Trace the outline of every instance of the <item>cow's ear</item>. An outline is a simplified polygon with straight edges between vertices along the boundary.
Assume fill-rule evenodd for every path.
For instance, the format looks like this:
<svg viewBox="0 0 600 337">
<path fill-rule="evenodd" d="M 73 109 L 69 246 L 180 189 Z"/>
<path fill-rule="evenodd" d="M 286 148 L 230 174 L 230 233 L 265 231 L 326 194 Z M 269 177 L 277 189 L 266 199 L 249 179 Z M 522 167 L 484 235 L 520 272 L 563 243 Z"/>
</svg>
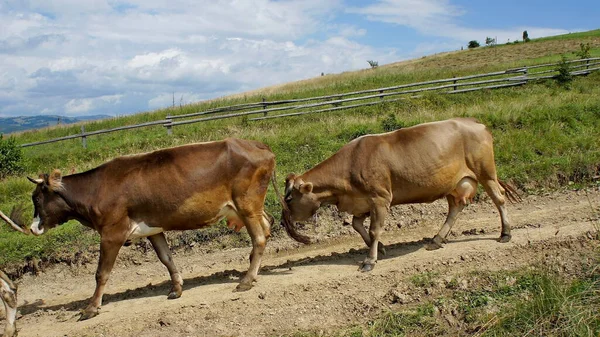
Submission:
<svg viewBox="0 0 600 337">
<path fill-rule="evenodd" d="M 305 182 L 307 183 L 303 183 L 299 188 L 300 192 L 303 194 L 308 194 L 312 192 L 313 190 L 313 184 L 309 182 Z"/>
<path fill-rule="evenodd" d="M 50 174 L 50 175 L 48 179 L 48 185 L 52 191 L 59 191 L 64 189 L 62 182 L 62 175 L 60 170 L 56 169 Z"/>
<path fill-rule="evenodd" d="M 296 176 L 293 172 L 286 177 L 285 184 L 285 191 L 286 197 L 288 197 L 293 189 L 294 183 Z"/>
<path fill-rule="evenodd" d="M 294 173 L 289 173 L 291 174 L 288 174 L 285 181 L 286 181 L 286 185 L 291 181 L 295 180 L 296 176 Z"/>
</svg>

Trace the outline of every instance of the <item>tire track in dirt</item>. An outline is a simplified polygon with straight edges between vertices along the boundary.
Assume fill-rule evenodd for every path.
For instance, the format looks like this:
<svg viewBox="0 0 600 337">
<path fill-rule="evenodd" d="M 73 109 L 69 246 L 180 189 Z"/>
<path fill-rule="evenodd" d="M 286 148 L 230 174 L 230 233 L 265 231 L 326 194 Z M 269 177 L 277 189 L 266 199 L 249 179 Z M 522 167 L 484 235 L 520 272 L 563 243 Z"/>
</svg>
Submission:
<svg viewBox="0 0 600 337">
<path fill-rule="evenodd" d="M 499 236 L 500 221 L 493 205 L 488 201 L 471 205 L 461 214 L 448 244 L 441 250 L 425 251 L 423 237 L 432 237 L 443 223 L 446 202 L 395 208 L 390 217 L 383 238 L 388 253 L 370 274 L 357 272 L 358 264 L 367 253 L 358 234 L 346 235 L 326 239 L 330 234 L 320 235 L 320 243 L 308 246 L 300 246 L 284 238 L 269 243 L 258 282 L 250 291 L 239 293 L 233 292 L 240 275 L 247 270 L 249 248 L 234 249 L 206 254 L 180 253 L 174 257 L 183 273 L 185 284 L 182 299 L 168 301 L 166 297 L 170 287 L 166 270 L 151 252 L 134 262 L 120 261 L 110 278 L 100 316 L 87 321 L 77 322 L 78 310 L 84 308 L 94 289 L 94 264 L 76 268 L 57 266 L 37 277 L 27 276 L 20 282 L 19 301 L 21 316 L 17 322 L 20 336 L 267 336 L 309 329 L 326 330 L 365 321 L 390 307 L 389 291 L 409 288 L 408 278 L 412 275 L 432 270 L 443 275 L 456 275 L 473 269 L 484 270 L 512 269 L 529 264 L 549 254 L 567 254 L 598 247 L 598 242 L 587 238 L 586 234 L 594 229 L 592 223 L 599 223 L 600 191 L 596 190 L 587 193 L 568 191 L 558 192 L 543 196 L 528 196 L 522 203 L 508 206 L 514 229 L 512 242 L 503 245 L 494 240 Z"/>
</svg>

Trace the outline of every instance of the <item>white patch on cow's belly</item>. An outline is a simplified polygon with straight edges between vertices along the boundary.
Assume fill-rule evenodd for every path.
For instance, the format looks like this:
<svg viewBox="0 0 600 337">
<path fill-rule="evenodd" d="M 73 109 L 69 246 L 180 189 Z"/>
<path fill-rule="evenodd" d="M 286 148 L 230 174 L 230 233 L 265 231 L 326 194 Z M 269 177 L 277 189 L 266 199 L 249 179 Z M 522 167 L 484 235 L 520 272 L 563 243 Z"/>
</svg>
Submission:
<svg viewBox="0 0 600 337">
<path fill-rule="evenodd" d="M 131 221 L 131 226 L 130 233 L 128 237 L 129 240 L 133 240 L 135 239 L 142 238 L 154 235 L 162 232 L 165 230 L 161 227 L 151 227 L 143 222 L 139 222 Z"/>
<path fill-rule="evenodd" d="M 232 201 L 228 201 L 221 206 L 218 213 L 214 219 L 210 221 L 211 224 L 215 224 L 222 220 L 226 218 L 229 224 L 235 226 L 236 222 L 240 224 L 239 228 L 243 227 L 243 222 L 239 216 L 237 212 L 237 208 L 235 206 Z"/>
</svg>

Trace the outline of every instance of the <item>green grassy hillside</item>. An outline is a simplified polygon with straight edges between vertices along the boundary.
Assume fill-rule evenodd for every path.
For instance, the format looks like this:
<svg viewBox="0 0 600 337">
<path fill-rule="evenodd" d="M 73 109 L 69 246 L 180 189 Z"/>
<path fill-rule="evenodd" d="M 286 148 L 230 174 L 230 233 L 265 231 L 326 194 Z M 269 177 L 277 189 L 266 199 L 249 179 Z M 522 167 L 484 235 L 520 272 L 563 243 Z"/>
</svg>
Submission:
<svg viewBox="0 0 600 337">
<path fill-rule="evenodd" d="M 442 96 L 430 93 L 422 98 L 337 112 L 253 122 L 243 118 L 220 120 L 175 127 L 173 135 L 168 136 L 163 126 L 159 126 L 88 137 L 88 149 L 83 149 L 78 139 L 24 149 L 25 173 L 33 176 L 59 167 L 65 174 L 84 171 L 120 155 L 143 152 L 170 146 L 234 137 L 261 140 L 272 148 L 277 158 L 277 173 L 280 183 L 289 172 L 300 173 L 328 157 L 348 141 L 364 134 L 382 132 L 390 125 L 403 126 L 460 116 L 475 117 L 490 127 L 495 139 L 496 160 L 500 177 L 524 190 L 592 182 L 600 168 L 600 71 L 589 76 L 575 78 L 570 88 L 548 81 L 519 87 Z M 162 119 L 168 114 L 181 114 L 205 110 L 212 107 L 259 101 L 263 96 L 269 101 L 290 98 L 298 98 L 376 88 L 414 82 L 502 70 L 513 67 L 559 61 L 563 54 L 573 60 L 580 43 L 591 43 L 591 56 L 600 56 L 600 29 L 583 34 L 572 34 L 524 43 L 503 45 L 434 55 L 360 71 L 327 76 L 273 87 L 202 103 L 89 123 L 85 129 L 90 131 Z M 23 237 L 3 227 L 0 231 L 0 266 L 22 261 L 27 257 L 43 257 L 58 258 L 85 249 L 97 238 L 77 224 L 69 224 L 40 238 Z M 31 209 L 30 194 L 34 187 L 22 176 L 0 180 L 0 207 L 6 214 L 12 205 L 23 202 Z M 24 132 L 15 136 L 20 144 L 80 133 L 80 126 L 64 127 Z M 266 208 L 275 215 L 280 212 L 274 193 L 270 189 Z"/>
</svg>

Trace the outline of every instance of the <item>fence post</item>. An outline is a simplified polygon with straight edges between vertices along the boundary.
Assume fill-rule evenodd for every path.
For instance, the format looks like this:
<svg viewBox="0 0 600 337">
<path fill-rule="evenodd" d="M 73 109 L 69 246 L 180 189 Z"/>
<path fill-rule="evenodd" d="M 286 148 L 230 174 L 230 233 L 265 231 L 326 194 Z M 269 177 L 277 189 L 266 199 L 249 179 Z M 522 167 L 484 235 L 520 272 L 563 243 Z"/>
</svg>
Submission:
<svg viewBox="0 0 600 337">
<path fill-rule="evenodd" d="M 172 129 L 172 121 L 173 120 L 169 119 L 166 121 L 168 122 L 162 125 L 167 129 L 167 135 L 171 136 L 173 132 Z"/>
<path fill-rule="evenodd" d="M 457 90 L 457 86 L 454 86 L 453 89 L 455 92 Z M 453 84 L 456 84 L 457 82 L 457 80 L 455 80 L 454 79 Z M 455 74 L 453 77 L 454 78 L 456 78 Z"/>
<path fill-rule="evenodd" d="M 383 94 L 384 91 L 382 90 L 380 90 L 379 93 L 382 94 Z M 380 98 L 382 100 L 385 98 L 383 97 L 385 96 L 381 95 Z"/>
<path fill-rule="evenodd" d="M 162 126 L 166 127 L 167 131 L 167 135 L 172 135 L 172 124 L 171 126 L 172 120 L 169 118 L 171 117 L 170 114 L 167 114 L 166 118 L 168 122 Z"/>
<path fill-rule="evenodd" d="M 83 125 L 81 125 L 82 143 L 84 149 L 87 149 L 87 139 L 85 133 L 85 126 Z"/>
<path fill-rule="evenodd" d="M 262 101 L 263 109 L 266 109 L 267 107 L 266 100 L 263 96 Z M 266 111 L 262 113 L 264 114 L 262 115 L 267 116 L 267 112 Z"/>
<path fill-rule="evenodd" d="M 590 61 L 591 60 L 587 59 L 586 64 L 586 70 L 589 69 L 589 65 Z"/>
</svg>

